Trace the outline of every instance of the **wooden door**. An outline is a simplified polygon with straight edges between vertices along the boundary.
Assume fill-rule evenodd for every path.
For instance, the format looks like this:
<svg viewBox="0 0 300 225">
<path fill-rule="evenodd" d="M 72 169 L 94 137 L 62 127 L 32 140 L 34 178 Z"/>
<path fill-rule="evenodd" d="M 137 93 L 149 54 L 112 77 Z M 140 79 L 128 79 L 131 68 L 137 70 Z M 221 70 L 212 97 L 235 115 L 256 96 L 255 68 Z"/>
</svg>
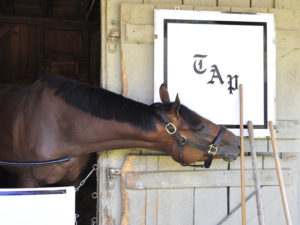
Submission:
<svg viewBox="0 0 300 225">
<path fill-rule="evenodd" d="M 101 175 L 100 200 L 100 224 L 107 225 L 115 224 L 130 225 L 203 225 L 212 225 L 221 224 L 228 225 L 241 223 L 241 207 L 239 159 L 230 165 L 230 170 L 226 161 L 216 159 L 210 169 L 194 169 L 182 167 L 168 156 L 162 155 L 142 155 L 136 149 L 134 152 L 118 151 L 108 153 L 100 162 L 101 170 L 105 172 L 105 176 Z M 285 219 L 279 189 L 274 161 L 272 157 L 258 157 L 259 171 L 261 181 L 263 205 L 265 213 L 266 224 L 280 225 L 285 223 Z M 296 224 L 297 218 L 297 186 L 295 158 L 289 158 L 281 161 L 282 168 L 292 219 Z M 247 224 L 258 224 L 253 176 L 252 174 L 250 157 L 246 157 L 246 168 L 245 172 Z"/>
</svg>

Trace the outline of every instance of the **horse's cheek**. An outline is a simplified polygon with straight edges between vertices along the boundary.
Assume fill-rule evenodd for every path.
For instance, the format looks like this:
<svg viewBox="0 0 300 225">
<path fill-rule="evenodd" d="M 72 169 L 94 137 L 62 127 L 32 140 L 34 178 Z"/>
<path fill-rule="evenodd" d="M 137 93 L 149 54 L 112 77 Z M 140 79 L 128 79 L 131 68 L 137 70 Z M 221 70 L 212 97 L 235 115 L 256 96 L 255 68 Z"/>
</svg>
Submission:
<svg viewBox="0 0 300 225">
<path fill-rule="evenodd" d="M 193 163 L 199 161 L 203 161 L 207 159 L 205 156 L 204 151 L 203 151 L 196 149 L 190 148 L 188 148 L 183 151 L 183 155 L 184 163 Z"/>
</svg>

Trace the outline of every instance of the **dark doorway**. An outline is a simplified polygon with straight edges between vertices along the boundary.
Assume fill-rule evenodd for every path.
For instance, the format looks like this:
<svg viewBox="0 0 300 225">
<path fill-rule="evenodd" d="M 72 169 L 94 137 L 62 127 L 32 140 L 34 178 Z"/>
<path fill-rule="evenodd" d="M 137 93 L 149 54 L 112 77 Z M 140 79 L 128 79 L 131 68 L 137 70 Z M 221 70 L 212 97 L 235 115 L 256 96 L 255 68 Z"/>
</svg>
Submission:
<svg viewBox="0 0 300 225">
<path fill-rule="evenodd" d="M 19 0 L 0 0 L 0 46 L 1 52 L 0 56 L 1 82 L 11 82 L 22 85 L 30 84 L 43 74 L 49 72 L 58 74 L 92 84 L 99 85 L 100 75 L 100 0 Z"/>
<path fill-rule="evenodd" d="M 32 83 L 45 73 L 52 73 L 78 80 L 97 86 L 99 86 L 100 80 L 100 0 L 0 0 L 0 83 L 13 83 L 19 85 L 28 85 Z M 97 191 L 96 174 L 94 173 L 76 195 L 76 212 L 80 215 L 77 221 L 79 225 L 91 224 L 92 218 L 96 216 L 96 208 L 97 200 L 92 198 L 92 193 Z M 4 170 L 0 168 L 0 187 L 7 188 L 16 186 L 16 178 L 13 174 L 9 174 Z M 91 158 L 90 164 L 84 173 L 83 178 L 92 169 L 92 165 L 97 162 L 97 157 L 95 153 Z"/>
</svg>

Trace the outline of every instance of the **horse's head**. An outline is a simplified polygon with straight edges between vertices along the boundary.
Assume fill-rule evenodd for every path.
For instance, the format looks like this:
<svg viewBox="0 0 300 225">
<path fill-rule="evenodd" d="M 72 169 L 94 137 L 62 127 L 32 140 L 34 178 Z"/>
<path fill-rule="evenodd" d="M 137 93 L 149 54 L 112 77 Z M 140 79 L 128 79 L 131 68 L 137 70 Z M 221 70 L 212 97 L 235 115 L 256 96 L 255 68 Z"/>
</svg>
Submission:
<svg viewBox="0 0 300 225">
<path fill-rule="evenodd" d="M 175 102 L 170 102 L 169 94 L 165 85 L 161 85 L 160 90 L 160 97 L 163 104 L 156 105 L 159 114 L 165 126 L 165 127 L 161 133 L 167 141 L 169 146 L 170 146 L 169 151 L 174 160 L 178 161 L 183 165 L 193 163 L 197 161 L 206 161 L 206 167 L 209 167 L 212 158 L 222 158 L 227 161 L 235 160 L 240 153 L 240 141 L 234 134 L 222 127 L 213 123 L 207 119 L 202 117 L 185 106 L 180 104 L 180 100 L 177 94 Z"/>
</svg>

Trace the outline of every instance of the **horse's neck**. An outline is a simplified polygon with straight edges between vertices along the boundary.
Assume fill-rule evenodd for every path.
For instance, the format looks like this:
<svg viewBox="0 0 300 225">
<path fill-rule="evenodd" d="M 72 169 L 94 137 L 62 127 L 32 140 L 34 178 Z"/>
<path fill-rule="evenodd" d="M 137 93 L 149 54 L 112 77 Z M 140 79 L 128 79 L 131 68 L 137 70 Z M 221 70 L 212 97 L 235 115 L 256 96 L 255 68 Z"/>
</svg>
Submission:
<svg viewBox="0 0 300 225">
<path fill-rule="evenodd" d="M 160 146 L 157 142 L 157 131 L 146 131 L 140 128 L 124 122 L 119 122 L 112 120 L 106 120 L 102 119 L 89 115 L 87 115 L 83 112 L 78 112 L 75 114 L 79 117 L 73 120 L 72 129 L 74 131 L 72 141 L 78 147 L 72 150 L 73 153 L 79 154 L 93 152 L 98 152 L 102 151 L 118 149 L 137 148 L 143 148 L 163 150 L 158 148 Z M 67 126 L 64 130 L 68 130 Z M 159 125 L 157 125 L 157 126 L 159 130 Z"/>
<path fill-rule="evenodd" d="M 49 121 L 46 127 L 50 127 L 51 131 L 54 135 L 57 148 L 62 148 L 59 146 L 67 146 L 62 150 L 77 155 L 84 153 L 96 152 L 115 149 L 138 148 L 147 148 L 156 149 L 160 146 L 157 145 L 157 132 L 155 126 L 159 129 L 160 125 L 155 123 L 153 112 L 150 107 L 134 102 L 130 101 L 126 102 L 126 108 L 122 103 L 119 109 L 115 107 L 101 105 L 104 110 L 108 110 L 107 114 L 99 112 L 95 114 L 93 110 L 89 111 L 82 110 L 83 104 L 79 104 L 80 107 L 71 105 L 58 95 L 53 98 L 53 94 L 47 94 L 46 96 L 53 106 L 51 110 L 46 110 L 45 114 L 45 118 L 56 118 L 56 125 L 52 125 L 53 121 L 49 120 Z M 120 110 L 115 113 L 110 113 L 109 110 Z M 126 117 L 131 122 L 124 122 Z M 45 139 L 49 139 L 49 133 Z M 103 119 L 103 117 L 108 117 L 107 119 Z M 54 90 L 46 90 L 52 92 Z M 43 103 L 47 102 L 47 98 Z M 123 101 L 123 99 L 119 99 L 119 101 Z M 110 119 L 116 117 L 118 119 Z M 148 122 L 145 124 L 145 119 Z M 111 104 L 117 104 L 112 102 L 111 102 Z M 125 112 L 122 114 L 119 112 Z"/>
</svg>

